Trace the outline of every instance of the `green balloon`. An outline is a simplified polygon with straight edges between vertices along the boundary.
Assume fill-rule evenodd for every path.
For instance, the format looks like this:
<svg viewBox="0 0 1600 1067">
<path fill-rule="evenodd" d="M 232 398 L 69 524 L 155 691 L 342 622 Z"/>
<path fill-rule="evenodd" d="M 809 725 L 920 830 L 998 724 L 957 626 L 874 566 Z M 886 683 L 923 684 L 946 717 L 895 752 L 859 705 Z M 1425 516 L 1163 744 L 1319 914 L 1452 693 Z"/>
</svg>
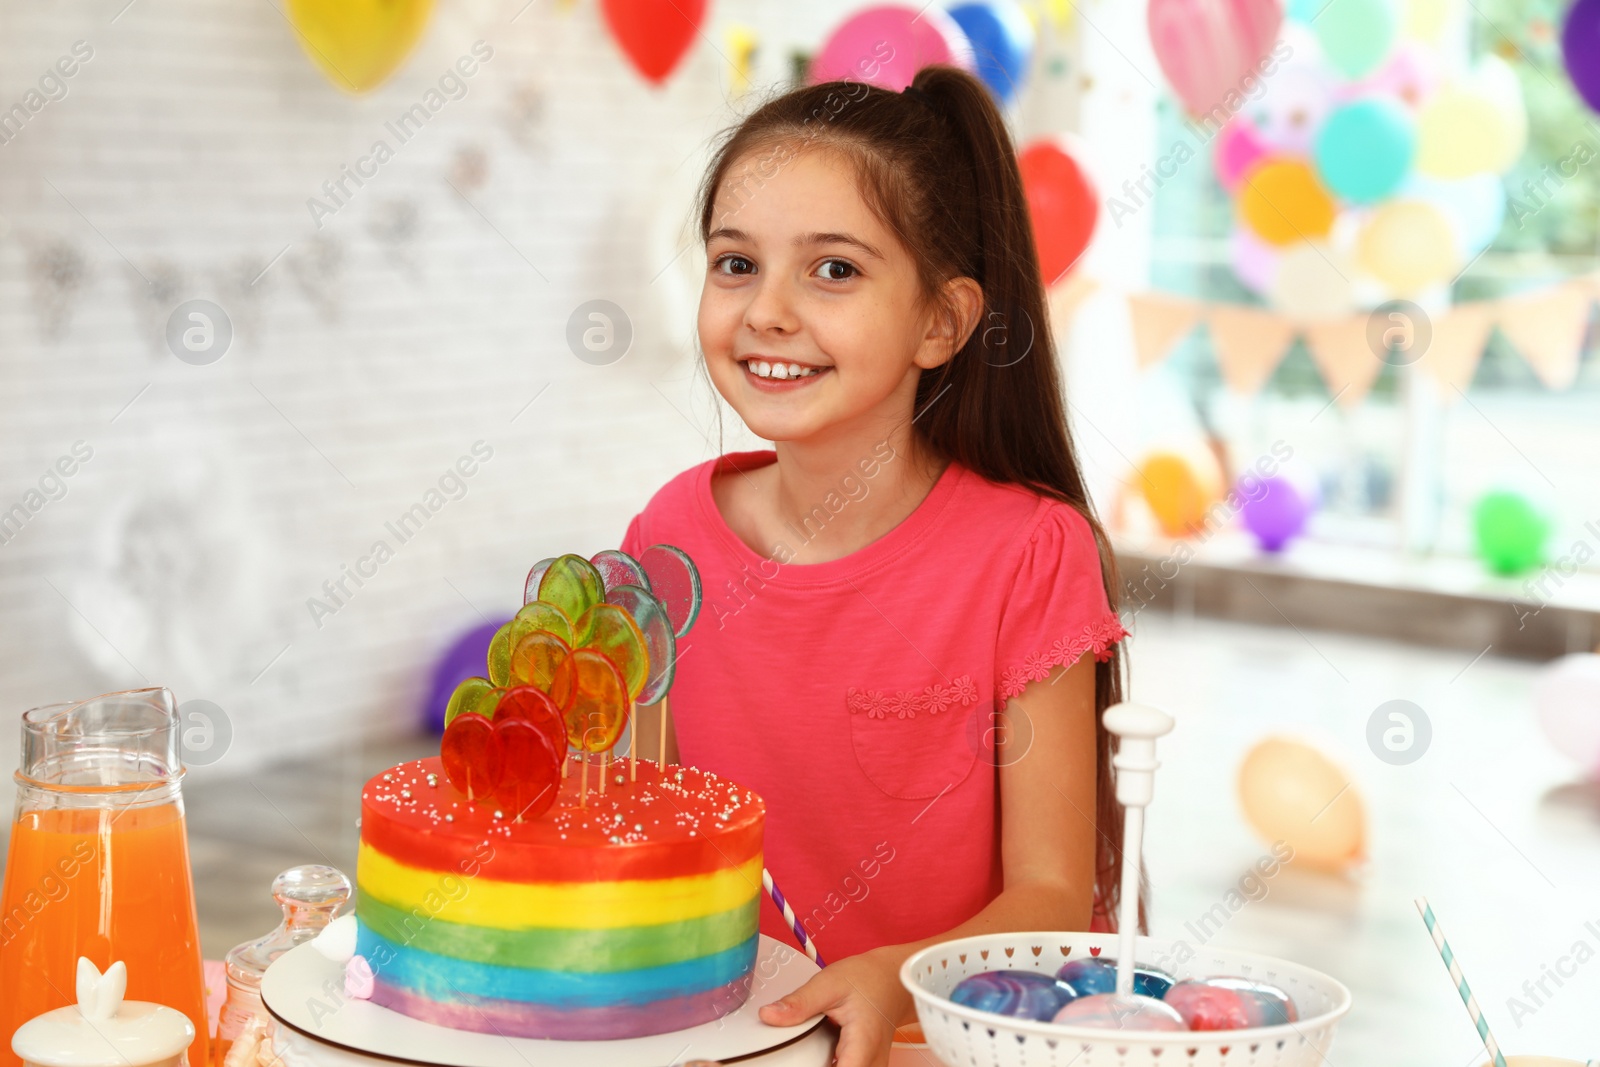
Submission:
<svg viewBox="0 0 1600 1067">
<path fill-rule="evenodd" d="M 1326 5 L 1310 24 L 1328 62 L 1338 73 L 1348 79 L 1360 78 L 1374 71 L 1390 53 L 1398 34 L 1399 18 L 1395 0 L 1334 0 Z"/>
<path fill-rule="evenodd" d="M 1512 491 L 1498 490 L 1486 494 L 1476 503 L 1473 515 L 1475 538 L 1479 555 L 1489 569 L 1496 574 L 1515 575 L 1535 568 L 1545 561 L 1545 544 L 1550 533 L 1550 522 L 1542 512 L 1523 496 Z"/>
</svg>

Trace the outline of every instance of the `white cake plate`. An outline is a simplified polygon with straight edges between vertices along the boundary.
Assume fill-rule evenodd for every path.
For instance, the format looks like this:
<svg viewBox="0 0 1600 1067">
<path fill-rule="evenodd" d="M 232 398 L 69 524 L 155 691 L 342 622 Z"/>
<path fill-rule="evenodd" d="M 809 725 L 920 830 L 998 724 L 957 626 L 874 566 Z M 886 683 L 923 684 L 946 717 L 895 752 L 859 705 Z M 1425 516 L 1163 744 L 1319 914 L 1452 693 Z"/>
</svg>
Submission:
<svg viewBox="0 0 1600 1067">
<path fill-rule="evenodd" d="M 665 1067 L 695 1059 L 736 1062 L 804 1038 L 822 1024 L 822 1015 L 790 1027 L 769 1026 L 758 1019 L 757 1009 L 797 989 L 820 970 L 804 955 L 762 934 L 749 998 L 739 1009 L 717 1020 L 671 1033 L 611 1041 L 562 1041 L 512 1037 L 445 1028 L 417 1020 L 367 1001 L 346 998 L 343 993 L 344 965 L 324 957 L 310 942 L 296 947 L 271 964 L 262 980 L 261 995 L 268 1010 L 279 1022 L 310 1038 L 343 1049 L 399 1061 L 451 1067 L 589 1067 L 601 1061 L 609 1067 Z"/>
</svg>

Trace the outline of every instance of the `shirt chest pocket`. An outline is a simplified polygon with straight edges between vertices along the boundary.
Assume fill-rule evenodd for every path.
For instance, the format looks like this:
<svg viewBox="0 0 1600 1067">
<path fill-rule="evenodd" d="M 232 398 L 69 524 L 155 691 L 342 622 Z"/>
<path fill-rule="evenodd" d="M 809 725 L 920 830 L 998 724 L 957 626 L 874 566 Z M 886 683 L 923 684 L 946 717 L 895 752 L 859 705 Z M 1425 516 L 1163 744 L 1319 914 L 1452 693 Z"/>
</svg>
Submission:
<svg viewBox="0 0 1600 1067">
<path fill-rule="evenodd" d="M 855 758 L 865 777 L 886 795 L 904 799 L 934 798 L 963 781 L 977 764 L 986 739 L 979 716 L 979 692 L 969 675 L 912 688 L 897 689 L 849 688 L 844 698 Z"/>
</svg>

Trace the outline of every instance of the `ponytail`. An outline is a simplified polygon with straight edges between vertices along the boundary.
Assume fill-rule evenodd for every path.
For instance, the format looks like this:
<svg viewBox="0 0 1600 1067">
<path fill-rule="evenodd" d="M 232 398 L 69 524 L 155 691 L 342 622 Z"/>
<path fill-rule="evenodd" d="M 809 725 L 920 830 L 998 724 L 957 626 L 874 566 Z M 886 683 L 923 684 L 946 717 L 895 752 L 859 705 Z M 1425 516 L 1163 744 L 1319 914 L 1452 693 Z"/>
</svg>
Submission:
<svg viewBox="0 0 1600 1067">
<path fill-rule="evenodd" d="M 991 481 L 1020 485 L 1076 508 L 1094 529 L 1108 603 L 1117 609 L 1119 584 L 1109 540 L 1094 513 L 1073 448 L 1037 252 L 1015 150 L 1001 114 L 983 84 L 965 71 L 935 65 L 921 70 L 904 93 L 853 82 L 830 82 L 793 89 L 758 108 L 720 144 L 700 193 L 701 238 L 714 230 L 713 205 L 730 165 L 754 153 L 780 161 L 813 144 L 840 151 L 855 165 L 867 203 L 911 252 L 926 299 L 939 300 L 947 280 L 970 277 L 983 289 L 984 304 L 978 324 L 954 358 L 920 376 L 912 430 L 931 453 L 960 463 Z M 1123 811 L 1116 801 L 1111 764 L 1116 745 L 1100 714 L 1122 698 L 1124 671 L 1120 645 L 1114 645 L 1107 660 L 1096 664 L 1096 916 L 1114 925 L 1120 901 Z"/>
</svg>

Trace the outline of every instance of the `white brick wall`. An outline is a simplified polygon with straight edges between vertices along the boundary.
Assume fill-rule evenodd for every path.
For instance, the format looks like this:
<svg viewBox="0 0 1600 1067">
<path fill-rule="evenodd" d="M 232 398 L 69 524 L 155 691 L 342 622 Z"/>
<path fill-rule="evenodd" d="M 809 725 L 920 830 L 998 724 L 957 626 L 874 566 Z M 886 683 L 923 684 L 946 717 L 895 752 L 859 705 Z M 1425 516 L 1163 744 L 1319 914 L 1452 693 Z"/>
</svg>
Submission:
<svg viewBox="0 0 1600 1067">
<path fill-rule="evenodd" d="M 659 92 L 631 73 L 601 28 L 596 4 L 536 0 L 512 23 L 522 0 L 444 0 L 417 51 L 389 84 L 361 99 L 338 94 L 302 54 L 274 0 L 133 0 L 64 1 L 0 6 L 0 107 L 10 107 L 79 39 L 94 48 L 60 100 L 45 105 L 0 154 L 0 511 L 22 500 L 54 461 L 81 439 L 94 455 L 0 552 L 0 722 L 35 704 L 150 683 L 223 706 L 237 733 L 225 770 L 333 739 L 400 729 L 414 720 L 428 666 L 445 641 L 483 614 L 514 610 L 526 567 L 543 554 L 610 547 L 655 486 L 713 451 L 710 388 L 695 383 L 687 345 L 697 287 L 695 253 L 668 267 L 708 136 L 730 120 L 721 33 L 734 20 L 760 32 L 759 84 L 782 79 L 793 47 L 812 47 L 852 1 L 725 0 L 683 69 Z M 383 129 L 480 38 L 495 56 L 318 233 L 305 202 L 388 132 Z M 173 358 L 161 340 L 168 311 L 187 298 L 211 298 L 231 313 L 236 340 L 220 363 L 192 367 Z M 634 349 L 616 366 L 593 368 L 573 358 L 562 339 L 571 309 L 597 296 L 622 304 L 636 325 Z M 480 438 L 495 454 L 411 542 L 399 546 L 383 529 Z M 382 536 L 396 556 L 318 629 L 305 603 Z M 77 285 L 64 295 L 45 266 L 64 257 L 82 265 Z M 0 767 L 15 765 L 15 728 L 0 725 Z M 1024 113 L 1061 113 L 1034 101 Z"/>
</svg>

